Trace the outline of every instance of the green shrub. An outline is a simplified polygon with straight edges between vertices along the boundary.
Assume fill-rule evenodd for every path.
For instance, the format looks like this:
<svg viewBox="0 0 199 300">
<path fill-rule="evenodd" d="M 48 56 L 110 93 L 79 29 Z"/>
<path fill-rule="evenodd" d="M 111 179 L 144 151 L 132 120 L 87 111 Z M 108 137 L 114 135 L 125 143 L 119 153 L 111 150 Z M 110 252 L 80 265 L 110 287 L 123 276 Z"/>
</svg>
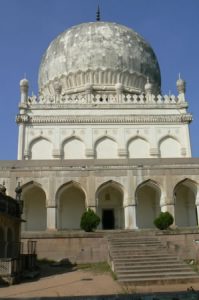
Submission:
<svg viewBox="0 0 199 300">
<path fill-rule="evenodd" d="M 80 226 L 81 228 L 82 229 L 87 232 L 91 232 L 95 230 L 99 224 L 100 223 L 100 219 L 98 215 L 92 210 L 90 208 L 85 212 L 84 212 L 81 218 Z"/>
<path fill-rule="evenodd" d="M 165 230 L 169 228 L 173 223 L 174 219 L 172 215 L 168 212 L 161 212 L 159 216 L 154 220 L 154 224 L 157 228 L 161 230 Z"/>
</svg>

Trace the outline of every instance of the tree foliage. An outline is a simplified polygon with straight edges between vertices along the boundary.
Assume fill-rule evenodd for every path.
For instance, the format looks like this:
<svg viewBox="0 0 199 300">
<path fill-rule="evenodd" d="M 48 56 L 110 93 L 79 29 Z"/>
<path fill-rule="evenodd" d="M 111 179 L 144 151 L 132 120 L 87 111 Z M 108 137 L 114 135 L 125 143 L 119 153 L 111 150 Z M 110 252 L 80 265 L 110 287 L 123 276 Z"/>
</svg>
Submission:
<svg viewBox="0 0 199 300">
<path fill-rule="evenodd" d="M 165 230 L 167 229 L 173 224 L 174 220 L 173 216 L 168 212 L 161 212 L 159 216 L 154 220 L 154 224 L 157 228 L 161 230 Z"/>
<path fill-rule="evenodd" d="M 100 219 L 98 215 L 91 209 L 90 208 L 85 212 L 84 212 L 81 218 L 80 226 L 81 228 L 82 229 L 87 232 L 91 232 L 95 230 L 99 224 L 100 223 Z"/>
</svg>

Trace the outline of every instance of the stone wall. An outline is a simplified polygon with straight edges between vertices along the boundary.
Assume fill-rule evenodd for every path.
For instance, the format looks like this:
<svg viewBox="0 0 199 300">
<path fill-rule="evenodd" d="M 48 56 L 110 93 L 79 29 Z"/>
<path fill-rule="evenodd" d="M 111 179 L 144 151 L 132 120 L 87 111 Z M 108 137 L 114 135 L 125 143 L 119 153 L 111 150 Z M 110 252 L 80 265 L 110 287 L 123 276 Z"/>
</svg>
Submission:
<svg viewBox="0 0 199 300">
<path fill-rule="evenodd" d="M 39 259 L 45 259 L 59 261 L 63 259 L 69 259 L 73 263 L 90 263 L 107 261 L 108 255 L 108 248 L 106 239 L 101 234 L 93 233 L 89 234 L 85 233 L 78 233 L 70 234 L 64 233 L 49 234 L 45 233 L 35 234 L 28 233 L 30 234 L 23 234 L 22 238 L 22 242 L 26 243 L 28 239 L 37 241 L 37 253 Z"/>
<path fill-rule="evenodd" d="M 197 230 L 191 230 L 183 232 L 162 233 L 158 233 L 157 235 L 162 242 L 168 246 L 171 251 L 173 251 L 183 259 L 193 259 L 199 262 L 199 231 Z"/>
<path fill-rule="evenodd" d="M 78 232 L 74 232 L 58 232 L 52 233 L 48 232 L 38 233 L 27 232 L 22 234 L 22 242 L 26 243 L 29 239 L 37 241 L 37 253 L 39 259 L 46 259 L 58 261 L 65 258 L 69 259 L 73 263 L 89 263 L 106 261 L 108 258 L 108 249 L 107 236 L 111 232 L 90 233 Z M 185 230 L 165 232 L 155 231 L 135 231 L 135 235 L 145 235 L 153 233 L 158 237 L 163 244 L 167 245 L 170 251 L 174 252 L 183 259 L 193 259 L 199 261 L 199 233 L 198 229 L 192 229 L 188 230 Z M 117 234 L 119 231 L 115 231 L 110 234 Z"/>
</svg>

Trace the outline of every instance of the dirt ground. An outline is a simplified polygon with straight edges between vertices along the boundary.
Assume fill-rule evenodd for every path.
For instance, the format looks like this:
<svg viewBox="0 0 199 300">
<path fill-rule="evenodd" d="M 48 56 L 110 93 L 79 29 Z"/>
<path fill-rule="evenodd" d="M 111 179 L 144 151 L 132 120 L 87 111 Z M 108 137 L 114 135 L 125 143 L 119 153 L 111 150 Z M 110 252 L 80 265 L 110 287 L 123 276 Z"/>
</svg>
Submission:
<svg viewBox="0 0 199 300">
<path fill-rule="evenodd" d="M 198 292 L 199 288 L 199 283 L 171 285 L 163 285 L 132 287 L 130 289 L 124 288 L 115 281 L 109 273 L 100 274 L 89 271 L 79 270 L 65 270 L 60 268 L 58 269 L 52 269 L 52 271 L 43 272 L 39 278 L 30 280 L 16 285 L 10 286 L 4 284 L 0 284 L 0 299 L 12 298 L 13 299 L 37 299 L 41 297 L 57 297 L 55 298 L 70 296 L 100 295 L 123 294 L 131 293 L 135 294 L 157 292 L 166 292 L 187 291 L 187 289 L 191 287 Z"/>
</svg>

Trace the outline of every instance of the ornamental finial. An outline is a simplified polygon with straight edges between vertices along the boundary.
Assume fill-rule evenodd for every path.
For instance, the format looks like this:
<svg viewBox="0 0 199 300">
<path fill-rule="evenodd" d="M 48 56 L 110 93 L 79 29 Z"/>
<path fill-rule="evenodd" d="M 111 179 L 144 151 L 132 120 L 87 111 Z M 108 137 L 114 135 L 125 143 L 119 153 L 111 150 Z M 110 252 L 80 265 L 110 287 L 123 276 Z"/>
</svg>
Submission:
<svg viewBox="0 0 199 300">
<path fill-rule="evenodd" d="M 179 72 L 179 77 L 176 83 L 177 89 L 179 93 L 179 94 L 184 93 L 185 95 L 186 88 L 186 84 L 185 79 L 184 81 L 181 77 L 181 75 Z"/>
<path fill-rule="evenodd" d="M 101 19 L 100 13 L 100 9 L 99 4 L 97 9 L 96 16 L 96 21 L 100 21 Z"/>
</svg>

